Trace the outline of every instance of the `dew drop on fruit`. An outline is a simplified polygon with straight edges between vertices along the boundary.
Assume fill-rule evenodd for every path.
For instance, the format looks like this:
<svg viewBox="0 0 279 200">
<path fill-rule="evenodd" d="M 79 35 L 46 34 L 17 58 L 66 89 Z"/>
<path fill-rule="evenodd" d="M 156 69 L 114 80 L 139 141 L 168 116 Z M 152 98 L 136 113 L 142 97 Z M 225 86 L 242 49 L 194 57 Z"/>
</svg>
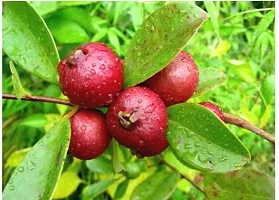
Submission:
<svg viewBox="0 0 279 200">
<path fill-rule="evenodd" d="M 99 69 L 104 70 L 106 69 L 105 65 L 103 64 L 99 66 Z"/>
<path fill-rule="evenodd" d="M 97 57 L 98 60 L 102 60 L 103 58 L 100 56 Z"/>
<path fill-rule="evenodd" d="M 92 67 L 95 67 L 97 65 L 94 63 L 93 62 Z"/>
<path fill-rule="evenodd" d="M 154 106 L 152 105 L 150 105 L 146 107 L 144 111 L 146 113 L 152 113 L 154 110 Z"/>
<path fill-rule="evenodd" d="M 143 101 L 140 99 L 139 98 L 138 103 L 141 103 Z"/>
<path fill-rule="evenodd" d="M 95 75 L 96 73 L 97 72 L 93 69 L 90 70 L 90 71 L 92 75 Z"/>
</svg>

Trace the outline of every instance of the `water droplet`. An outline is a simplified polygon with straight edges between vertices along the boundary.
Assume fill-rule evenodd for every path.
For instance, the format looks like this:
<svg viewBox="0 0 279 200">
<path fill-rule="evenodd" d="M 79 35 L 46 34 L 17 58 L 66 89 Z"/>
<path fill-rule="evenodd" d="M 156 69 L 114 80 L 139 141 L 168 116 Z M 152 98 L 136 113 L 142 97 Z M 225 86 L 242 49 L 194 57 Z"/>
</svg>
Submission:
<svg viewBox="0 0 279 200">
<path fill-rule="evenodd" d="M 77 143 L 77 146 L 80 147 L 81 146 L 80 143 Z"/>
<path fill-rule="evenodd" d="M 199 147 L 200 145 L 201 144 L 197 142 L 193 145 L 196 147 Z"/>
<path fill-rule="evenodd" d="M 98 60 L 102 60 L 103 58 L 100 56 L 97 57 Z"/>
<path fill-rule="evenodd" d="M 109 67 L 111 70 L 112 66 L 113 65 L 108 65 L 108 69 Z"/>
<path fill-rule="evenodd" d="M 143 101 L 140 99 L 139 98 L 138 103 L 141 103 Z"/>
<path fill-rule="evenodd" d="M 152 103 L 151 105 L 149 105 L 145 108 L 144 112 L 147 113 L 152 113 L 154 111 L 154 107 Z"/>
<path fill-rule="evenodd" d="M 17 169 L 19 172 L 23 172 L 24 171 L 24 167 L 22 166 L 21 166 Z"/>
<path fill-rule="evenodd" d="M 10 185 L 9 188 L 10 191 L 12 191 L 16 188 L 15 187 L 14 185 Z"/>
<path fill-rule="evenodd" d="M 97 65 L 94 63 L 93 62 L 92 67 L 95 67 Z"/>
<path fill-rule="evenodd" d="M 105 85 L 106 85 L 106 81 L 102 81 L 102 84 Z"/>
<path fill-rule="evenodd" d="M 220 158 L 218 158 L 219 163 L 220 162 L 222 162 L 227 160 L 228 158 L 228 156 L 224 156 Z"/>
<path fill-rule="evenodd" d="M 97 72 L 93 69 L 90 70 L 90 71 L 92 75 L 95 75 L 96 73 Z"/>
<path fill-rule="evenodd" d="M 86 130 L 86 126 L 84 125 L 83 126 L 82 124 L 81 129 L 83 132 Z"/>
<path fill-rule="evenodd" d="M 103 64 L 99 66 L 99 69 L 104 70 L 106 69 L 105 65 Z"/>
</svg>

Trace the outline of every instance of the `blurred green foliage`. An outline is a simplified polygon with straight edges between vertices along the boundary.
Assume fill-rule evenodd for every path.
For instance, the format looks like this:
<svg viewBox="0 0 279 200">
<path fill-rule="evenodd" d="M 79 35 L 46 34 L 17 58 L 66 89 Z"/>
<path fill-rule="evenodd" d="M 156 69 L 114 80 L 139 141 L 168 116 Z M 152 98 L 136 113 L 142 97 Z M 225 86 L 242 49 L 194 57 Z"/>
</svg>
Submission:
<svg viewBox="0 0 279 200">
<path fill-rule="evenodd" d="M 219 105 L 224 111 L 244 118 L 256 125 L 274 134 L 275 116 L 274 102 L 275 76 L 275 57 L 274 28 L 275 2 L 267 1 L 259 2 L 229 1 L 221 2 L 196 2 L 194 3 L 209 13 L 210 19 L 206 21 L 198 32 L 190 41 L 185 48 L 194 58 L 200 70 L 209 67 L 221 69 L 228 77 L 227 83 L 218 88 L 191 100 L 191 102 L 210 101 Z M 54 37 L 61 59 L 80 44 L 92 41 L 99 41 L 107 44 L 120 56 L 124 58 L 134 33 L 148 15 L 167 2 L 146 3 L 134 2 L 45 2 L 30 2 L 40 15 L 41 14 Z M 34 103 L 23 101 L 17 101 L 3 100 L 2 104 L 3 124 L 3 186 L 5 186 L 16 164 L 22 157 L 22 152 L 26 152 L 25 148 L 32 147 L 69 108 L 64 106 L 46 103 Z M 123 175 L 99 174 L 95 172 L 99 168 L 94 167 L 95 171 L 91 171 L 92 166 L 99 166 L 101 171 L 105 170 L 110 158 L 108 152 L 104 157 L 95 162 L 78 162 L 68 155 L 62 176 L 64 182 L 71 177 L 75 178 L 76 183 L 71 192 L 67 189 L 67 195 L 56 192 L 57 196 L 69 199 L 77 199 L 86 185 L 90 185 L 99 180 L 105 180 L 109 178 L 118 178 L 108 191 L 97 196 L 96 199 L 107 199 L 114 194 L 117 187 L 123 180 Z M 274 163 L 274 146 L 253 133 L 234 126 L 229 126 L 251 152 L 252 160 L 245 167 L 265 172 L 274 177 L 275 172 Z M 18 68 L 17 69 L 22 85 L 26 91 L 36 95 L 64 98 L 58 86 L 50 84 Z M 204 199 L 203 195 L 186 181 L 182 179 L 170 199 L 174 200 L 185 199 Z M 9 64 L 10 60 L 3 51 L 2 56 L 3 67 L 2 78 L 2 89 L 4 93 L 14 93 L 12 79 Z M 162 170 L 165 166 L 160 165 L 156 167 L 151 167 L 138 178 L 124 183 L 128 187 L 123 197 L 125 199 L 136 185 L 153 172 Z M 175 167 L 193 179 L 198 173 L 178 164 Z M 120 157 L 124 162 L 134 160 L 127 149 L 121 147 Z M 179 162 L 173 157 L 168 155 L 169 149 L 164 154 L 164 158 L 170 162 Z M 155 158 L 144 159 L 150 166 L 159 161 Z M 62 182 L 59 187 L 63 188 Z M 204 182 L 200 182 L 201 187 Z"/>
</svg>

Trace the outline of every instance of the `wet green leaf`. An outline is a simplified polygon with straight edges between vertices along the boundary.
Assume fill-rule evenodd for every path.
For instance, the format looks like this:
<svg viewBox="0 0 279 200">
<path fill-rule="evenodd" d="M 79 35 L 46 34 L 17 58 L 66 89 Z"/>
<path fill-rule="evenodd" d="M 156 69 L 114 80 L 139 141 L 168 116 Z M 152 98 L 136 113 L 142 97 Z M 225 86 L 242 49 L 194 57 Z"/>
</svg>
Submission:
<svg viewBox="0 0 279 200">
<path fill-rule="evenodd" d="M 89 37 L 85 30 L 78 24 L 72 21 L 67 20 L 53 17 L 52 17 L 48 19 L 47 18 L 46 22 L 54 37 L 58 42 L 63 43 L 82 43 L 87 42 L 89 41 Z"/>
<path fill-rule="evenodd" d="M 18 2 L 5 2 L 5 9 L 3 17 L 2 37 L 3 45 L 3 49 L 12 60 L 18 65 L 29 72 L 32 73 L 46 81 L 58 84 L 57 73 L 57 65 L 59 61 L 58 53 L 54 42 L 52 37 L 43 20 L 29 3 L 25 2 Z"/>
<path fill-rule="evenodd" d="M 203 22 L 207 19 L 207 14 L 197 6 L 183 2 L 177 2 L 175 3 L 170 3 L 157 10 L 148 17 L 139 28 L 132 40 L 125 59 L 125 87 L 133 86 L 147 79 L 164 68 L 179 52 L 186 44 L 199 28 Z"/>
<path fill-rule="evenodd" d="M 180 177 L 178 172 L 172 171 L 168 172 L 160 172 L 152 174 L 151 176 L 146 179 L 134 189 L 131 195 L 131 200 L 144 200 L 157 199 L 164 200 L 168 199 L 175 189 Z"/>
<path fill-rule="evenodd" d="M 11 70 L 13 86 L 15 91 L 15 94 L 18 100 L 19 100 L 23 97 L 26 96 L 30 97 L 31 95 L 25 91 L 22 85 L 19 77 L 15 67 L 12 61 L 10 61 L 10 70 Z"/>
<path fill-rule="evenodd" d="M 207 68 L 199 70 L 199 80 L 198 87 L 194 95 L 195 97 L 208 92 L 218 87 L 224 83 L 227 79 L 226 75 L 220 70 L 216 68 L 208 67 L 210 68 Z"/>
<path fill-rule="evenodd" d="M 91 185 L 86 186 L 82 191 L 82 200 L 90 200 L 97 196 L 98 195 L 102 193 L 111 185 L 118 180 L 116 179 L 107 179 L 109 180 L 100 181 Z"/>
<path fill-rule="evenodd" d="M 21 149 L 13 152 L 8 158 L 5 164 L 5 167 L 17 167 L 21 161 L 22 161 L 24 157 L 31 148 L 23 148 L 25 149 Z"/>
<path fill-rule="evenodd" d="M 234 171 L 230 173 L 211 176 L 205 176 L 205 191 L 210 199 L 233 200 L 239 199 L 246 200 L 275 200 L 275 182 L 273 178 L 264 173 L 258 172 L 253 170 L 243 169 L 244 170 Z"/>
<path fill-rule="evenodd" d="M 51 199 L 54 190 L 58 180 L 63 167 L 65 157 L 68 149 L 70 137 L 70 124 L 69 120 L 64 120 L 55 124 L 55 126 L 40 140 L 34 145 L 32 149 L 28 152 L 23 160 L 15 170 L 12 175 L 9 181 L 4 190 L 3 195 L 3 199 L 6 200 L 12 199 L 23 200 L 47 199 Z"/>
<path fill-rule="evenodd" d="M 102 173 L 100 174 L 107 173 L 113 173 L 112 161 L 107 158 L 103 155 L 99 157 L 98 158 L 86 161 L 86 164 L 87 168 L 93 172 L 98 173 Z"/>
<path fill-rule="evenodd" d="M 244 147 L 240 141 L 214 113 L 198 104 L 193 104 L 186 103 L 174 105 L 168 108 L 168 118 L 169 120 L 168 125 L 167 138 L 173 152 L 180 162 L 191 168 L 202 171 L 219 172 L 225 172 L 237 169 L 244 165 L 250 159 L 250 155 L 247 149 Z"/>
<path fill-rule="evenodd" d="M 58 182 L 58 184 L 53 195 L 53 199 L 63 199 L 71 195 L 77 188 L 82 181 L 77 175 L 77 174 L 73 172 L 69 172 L 67 171 L 63 173 L 62 173 L 60 178 Z"/>
</svg>

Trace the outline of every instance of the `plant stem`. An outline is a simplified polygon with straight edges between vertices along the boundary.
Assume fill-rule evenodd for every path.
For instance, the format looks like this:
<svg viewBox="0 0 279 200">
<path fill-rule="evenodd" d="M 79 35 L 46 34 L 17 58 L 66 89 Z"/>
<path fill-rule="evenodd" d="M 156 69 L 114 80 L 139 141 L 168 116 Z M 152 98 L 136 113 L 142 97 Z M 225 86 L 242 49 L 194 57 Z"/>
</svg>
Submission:
<svg viewBox="0 0 279 200">
<path fill-rule="evenodd" d="M 235 125 L 240 127 L 251 131 L 257 134 L 263 138 L 274 144 L 275 144 L 275 137 L 269 133 L 255 126 L 248 121 L 244 119 L 237 117 L 227 113 L 223 113 L 225 119 L 223 120 L 227 123 Z"/>
<path fill-rule="evenodd" d="M 226 123 L 232 124 L 251 131 L 259 135 L 263 138 L 269 141 L 274 144 L 275 144 L 275 137 L 269 133 L 255 126 L 246 120 L 232 115 L 224 112 L 225 122 Z M 40 96 L 36 96 L 34 95 L 30 97 L 24 97 L 20 100 L 31 101 L 44 102 L 60 104 L 70 106 L 75 106 L 67 100 L 60 99 L 48 97 Z M 17 100 L 16 96 L 15 95 L 3 93 L 2 95 L 2 99 L 6 99 Z"/>
<path fill-rule="evenodd" d="M 21 100 L 29 101 L 33 101 L 44 102 L 60 104 L 69 106 L 73 106 L 73 104 L 66 100 L 59 99 L 55 98 L 40 96 L 31 95 L 33 96 L 29 97 L 22 97 Z M 2 99 L 8 99 L 17 100 L 16 96 L 11 94 L 7 94 L 3 93 L 2 95 Z"/>
<path fill-rule="evenodd" d="M 188 177 L 182 173 L 179 172 L 181 177 L 185 179 L 189 182 L 195 187 L 202 193 L 207 197 L 207 196 L 203 189 L 199 186 L 193 181 Z M 156 157 L 160 160 L 161 164 L 162 163 L 170 168 L 175 171 L 179 171 L 177 169 L 168 163 L 159 156 Z"/>
<path fill-rule="evenodd" d="M 275 8 L 260 8 L 262 9 L 257 9 L 249 10 L 238 13 L 235 14 L 228 17 L 223 20 L 224 21 L 225 21 L 232 18 L 236 16 L 245 14 L 258 11 L 264 11 L 275 10 Z"/>
</svg>

